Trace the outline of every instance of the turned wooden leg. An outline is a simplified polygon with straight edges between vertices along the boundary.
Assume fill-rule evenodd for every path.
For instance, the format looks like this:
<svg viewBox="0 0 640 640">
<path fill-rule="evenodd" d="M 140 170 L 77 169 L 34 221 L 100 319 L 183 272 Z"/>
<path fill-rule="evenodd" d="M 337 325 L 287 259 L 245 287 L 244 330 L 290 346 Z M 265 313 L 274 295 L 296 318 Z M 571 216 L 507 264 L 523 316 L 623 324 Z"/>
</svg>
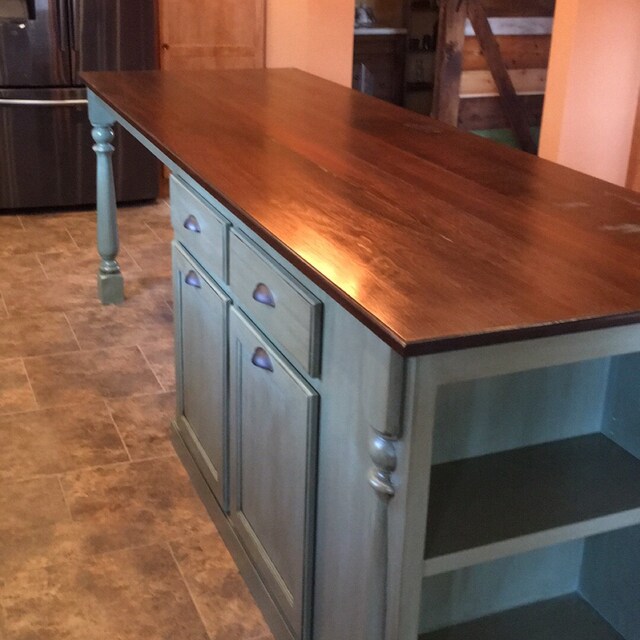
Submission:
<svg viewBox="0 0 640 640">
<path fill-rule="evenodd" d="M 395 439 L 378 432 L 374 431 L 370 444 L 370 455 L 373 465 L 369 474 L 369 484 L 376 493 L 377 501 L 374 516 L 372 536 L 372 571 L 369 577 L 371 594 L 370 599 L 370 610 L 368 616 L 368 627 L 367 640 L 385 640 L 387 636 L 386 628 L 388 600 L 387 596 L 388 582 L 389 546 L 389 518 L 388 513 L 390 500 L 395 496 L 395 489 L 392 480 L 392 474 L 395 470 L 397 462 L 395 444 Z"/>
<path fill-rule="evenodd" d="M 124 301 L 124 282 L 117 259 L 119 249 L 116 200 L 112 162 L 114 132 L 113 129 L 114 123 L 100 107 L 90 101 L 90 118 L 92 125 L 92 136 L 95 143 L 93 147 L 97 158 L 97 245 L 101 260 L 97 276 L 99 300 L 104 304 L 116 304 Z"/>
</svg>

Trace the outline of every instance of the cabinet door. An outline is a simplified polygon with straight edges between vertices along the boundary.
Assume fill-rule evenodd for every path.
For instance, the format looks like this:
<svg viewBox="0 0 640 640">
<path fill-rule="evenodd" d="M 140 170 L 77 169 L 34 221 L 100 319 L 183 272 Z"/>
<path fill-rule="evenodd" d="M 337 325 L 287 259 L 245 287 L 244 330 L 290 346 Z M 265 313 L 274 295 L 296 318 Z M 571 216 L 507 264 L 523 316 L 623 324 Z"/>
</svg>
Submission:
<svg viewBox="0 0 640 640">
<path fill-rule="evenodd" d="M 227 381 L 227 334 L 229 298 L 182 251 L 178 246 L 174 244 L 174 270 L 178 405 L 178 424 L 190 449 L 222 507 L 227 510 L 227 494 L 228 424 L 226 399 L 228 386 Z"/>
<path fill-rule="evenodd" d="M 289 623 L 296 638 L 308 638 L 311 590 L 316 461 L 318 395 L 250 323 L 239 311 L 231 310 L 231 518 L 238 535 L 271 594 Z"/>
</svg>

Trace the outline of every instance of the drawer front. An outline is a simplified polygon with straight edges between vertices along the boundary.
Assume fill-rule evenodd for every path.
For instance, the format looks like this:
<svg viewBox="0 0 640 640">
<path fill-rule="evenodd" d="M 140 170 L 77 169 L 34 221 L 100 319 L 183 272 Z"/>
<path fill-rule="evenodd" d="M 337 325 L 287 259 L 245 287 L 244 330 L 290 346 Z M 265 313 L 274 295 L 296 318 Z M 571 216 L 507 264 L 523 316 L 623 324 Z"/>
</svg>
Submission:
<svg viewBox="0 0 640 640">
<path fill-rule="evenodd" d="M 265 338 L 240 312 L 232 308 L 230 316 L 231 374 L 230 391 L 231 475 L 231 518 L 238 536 L 269 591 L 286 618 L 297 640 L 307 640 L 309 635 L 312 580 L 313 544 L 317 464 L 318 395 Z"/>
<path fill-rule="evenodd" d="M 239 304 L 264 332 L 290 355 L 312 376 L 319 376 L 322 311 L 322 303 L 286 272 L 250 240 L 237 232 L 232 232 L 230 242 L 230 262 L 229 277 L 231 287 L 238 300 Z"/>
<path fill-rule="evenodd" d="M 171 206 L 171 217 L 176 238 L 210 274 L 226 282 L 227 278 L 226 261 L 226 250 L 229 222 L 177 178 L 172 176 L 170 182 Z"/>
</svg>

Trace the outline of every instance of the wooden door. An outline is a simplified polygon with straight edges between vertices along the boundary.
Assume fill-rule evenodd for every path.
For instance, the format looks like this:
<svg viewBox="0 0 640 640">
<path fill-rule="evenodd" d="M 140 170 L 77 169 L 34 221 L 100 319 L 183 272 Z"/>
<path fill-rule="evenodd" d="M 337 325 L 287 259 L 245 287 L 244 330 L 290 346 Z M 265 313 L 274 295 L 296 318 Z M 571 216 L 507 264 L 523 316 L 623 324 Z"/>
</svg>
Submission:
<svg viewBox="0 0 640 640">
<path fill-rule="evenodd" d="M 315 485 L 318 395 L 291 366 L 238 311 L 232 309 L 230 322 L 231 394 L 230 428 L 231 444 L 230 506 L 231 518 L 239 537 L 275 601 L 288 621 L 296 639 L 308 638 L 310 619 Z"/>
<path fill-rule="evenodd" d="M 265 0 L 159 0 L 161 56 L 161 68 L 167 70 L 253 68 L 264 67 Z"/>
<path fill-rule="evenodd" d="M 181 249 L 174 248 L 174 275 L 177 367 L 178 423 L 187 443 L 199 465 L 213 492 L 223 509 L 227 509 L 227 493 L 228 425 L 226 399 L 227 395 L 227 332 L 229 299 Z"/>
</svg>

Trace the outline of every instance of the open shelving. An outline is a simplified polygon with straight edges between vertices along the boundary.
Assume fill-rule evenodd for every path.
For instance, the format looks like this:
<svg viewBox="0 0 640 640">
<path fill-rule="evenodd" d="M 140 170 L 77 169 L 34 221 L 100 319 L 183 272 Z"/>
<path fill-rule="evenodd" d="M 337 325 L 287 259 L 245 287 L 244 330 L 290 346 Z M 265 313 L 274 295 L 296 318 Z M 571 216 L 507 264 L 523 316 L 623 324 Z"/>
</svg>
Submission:
<svg viewBox="0 0 640 640">
<path fill-rule="evenodd" d="M 640 354 L 634 353 L 441 385 L 436 404 L 423 575 L 422 614 L 418 640 L 640 640 Z"/>
<path fill-rule="evenodd" d="M 503 613 L 492 615 L 444 629 L 421 635 L 419 640 L 512 640 L 516 639 L 543 640 L 554 638 L 565 640 L 625 640 L 579 595 L 571 594 L 516 608 Z"/>
<path fill-rule="evenodd" d="M 425 551 L 425 575 L 431 575 L 507 555 L 640 523 L 640 461 L 602 434 L 598 433 L 437 465 L 432 470 L 428 519 L 432 524 L 428 529 Z"/>
</svg>

